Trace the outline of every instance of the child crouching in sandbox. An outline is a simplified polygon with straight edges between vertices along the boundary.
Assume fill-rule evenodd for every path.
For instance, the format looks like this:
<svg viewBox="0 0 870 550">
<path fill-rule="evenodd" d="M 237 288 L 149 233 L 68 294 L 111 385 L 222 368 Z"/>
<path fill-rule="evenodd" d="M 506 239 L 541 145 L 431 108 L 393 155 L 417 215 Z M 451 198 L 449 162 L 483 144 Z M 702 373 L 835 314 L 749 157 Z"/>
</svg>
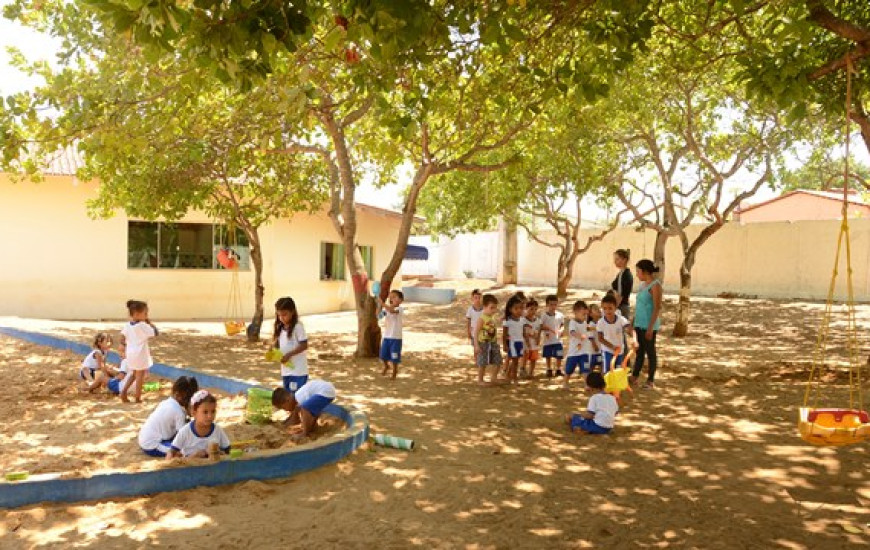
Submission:
<svg viewBox="0 0 870 550">
<path fill-rule="evenodd" d="M 295 434 L 290 438 L 298 442 L 313 433 L 317 425 L 317 420 L 326 406 L 333 402 L 336 396 L 335 388 L 332 384 L 324 380 L 311 380 L 294 394 L 281 388 L 274 389 L 272 396 L 272 405 L 276 408 L 287 411 L 291 414 L 285 422 L 291 426 L 291 431 Z"/>
<path fill-rule="evenodd" d="M 199 390 L 191 396 L 190 404 L 193 420 L 182 427 L 173 440 L 166 458 L 170 459 L 182 456 L 194 458 L 209 458 L 213 460 L 219 460 L 220 454 L 230 453 L 230 441 L 223 429 L 215 423 L 217 399 L 206 390 Z"/>
<path fill-rule="evenodd" d="M 193 395 L 198 389 L 198 381 L 193 377 L 182 376 L 175 381 L 172 388 L 172 396 L 160 403 L 150 415 L 140 430 L 138 438 L 140 447 L 145 454 L 154 457 L 165 457 L 170 450 L 173 441 L 178 432 L 187 422 L 188 406 Z"/>
<path fill-rule="evenodd" d="M 596 371 L 586 375 L 587 393 L 591 393 L 587 406 L 587 410 L 566 416 L 565 421 L 576 435 L 590 434 L 598 435 L 610 433 L 614 426 L 614 420 L 619 408 L 615 397 L 605 392 L 606 383 L 602 374 Z"/>
</svg>

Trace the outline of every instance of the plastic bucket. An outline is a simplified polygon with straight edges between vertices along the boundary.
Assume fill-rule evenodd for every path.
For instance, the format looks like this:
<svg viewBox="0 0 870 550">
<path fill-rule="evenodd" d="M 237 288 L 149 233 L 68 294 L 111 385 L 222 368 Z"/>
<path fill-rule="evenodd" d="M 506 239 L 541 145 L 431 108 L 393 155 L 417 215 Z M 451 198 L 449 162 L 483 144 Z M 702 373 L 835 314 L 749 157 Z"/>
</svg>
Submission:
<svg viewBox="0 0 870 550">
<path fill-rule="evenodd" d="M 260 388 L 249 388 L 247 391 L 247 396 L 246 419 L 249 424 L 265 424 L 271 422 L 272 408 L 271 398 L 272 396 L 272 390 Z"/>
</svg>

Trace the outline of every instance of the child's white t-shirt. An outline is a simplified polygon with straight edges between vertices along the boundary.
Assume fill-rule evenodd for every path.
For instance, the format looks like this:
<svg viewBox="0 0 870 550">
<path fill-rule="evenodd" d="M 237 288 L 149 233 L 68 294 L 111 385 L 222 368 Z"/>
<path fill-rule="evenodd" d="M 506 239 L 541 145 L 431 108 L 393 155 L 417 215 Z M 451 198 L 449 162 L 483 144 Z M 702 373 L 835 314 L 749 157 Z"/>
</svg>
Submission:
<svg viewBox="0 0 870 550">
<path fill-rule="evenodd" d="M 104 355 L 102 351 L 98 349 L 94 349 L 88 354 L 82 362 L 81 366 L 85 368 L 94 369 L 99 369 L 99 364 L 97 358 L 98 356 L 102 356 Z"/>
<path fill-rule="evenodd" d="M 402 340 L 402 320 L 403 310 L 401 306 L 396 308 L 393 314 L 384 308 L 385 317 L 383 338 Z"/>
<path fill-rule="evenodd" d="M 590 351 L 589 353 L 595 354 L 600 353 L 600 350 L 597 352 L 593 343 L 598 343 L 597 322 L 590 319 L 587 320 L 586 327 Z"/>
<path fill-rule="evenodd" d="M 601 333 L 605 339 L 612 343 L 619 345 L 625 352 L 624 345 L 624 328 L 631 325 L 622 315 L 616 314 L 615 319 L 612 323 L 607 321 L 606 317 L 603 315 L 597 324 L 597 332 Z M 601 350 L 613 353 L 614 351 L 610 346 L 606 345 L 603 341 L 599 341 Z"/>
<path fill-rule="evenodd" d="M 567 357 L 571 357 L 594 353 L 593 347 L 588 338 L 587 326 L 586 322 L 578 321 L 575 319 L 570 319 L 568 324 L 569 338 L 569 344 L 567 353 Z"/>
<path fill-rule="evenodd" d="M 295 349 L 302 343 L 307 342 L 307 335 L 301 322 L 297 321 L 292 331 L 292 334 L 288 334 L 288 331 L 283 329 L 279 332 L 279 349 L 282 354 L 286 354 Z M 281 376 L 304 376 L 308 375 L 307 350 L 291 357 L 288 364 L 281 363 Z"/>
<path fill-rule="evenodd" d="M 220 449 L 225 452 L 229 451 L 230 445 L 229 438 L 221 427 L 213 423 L 211 432 L 206 434 L 197 434 L 195 427 L 195 421 L 190 421 L 181 428 L 173 440 L 171 446 L 174 450 L 178 451 L 184 456 L 190 456 L 202 450 L 208 452 L 210 443 L 214 442 L 218 443 Z"/>
<path fill-rule="evenodd" d="M 590 397 L 587 407 L 588 412 L 595 414 L 593 420 L 595 424 L 603 428 L 613 428 L 616 415 L 619 409 L 617 400 L 613 395 L 605 393 L 596 393 Z"/>
<path fill-rule="evenodd" d="M 140 430 L 138 438 L 140 447 L 147 450 L 156 448 L 163 441 L 172 439 L 185 424 L 187 420 L 187 414 L 184 408 L 172 396 L 160 403 L 149 416 Z"/>
<path fill-rule="evenodd" d="M 472 339 L 476 340 L 476 336 L 474 332 L 480 317 L 483 313 L 483 306 L 479 310 L 474 308 L 473 306 L 469 306 L 466 313 L 466 317 L 470 322 L 470 327 L 472 335 Z"/>
<path fill-rule="evenodd" d="M 549 329 L 554 332 L 547 332 L 543 344 L 545 346 L 553 345 L 561 343 L 561 332 L 564 325 L 564 317 L 562 313 L 556 310 L 555 314 L 551 315 L 546 311 L 541 317 L 542 323 L 542 327 Z"/>
<path fill-rule="evenodd" d="M 297 402 L 301 404 L 314 395 L 319 395 L 333 400 L 336 396 L 335 387 L 330 383 L 324 380 L 318 379 L 312 379 L 301 388 L 295 392 L 294 396 Z"/>
<path fill-rule="evenodd" d="M 523 316 L 517 319 L 507 317 L 503 322 L 503 327 L 506 327 L 508 332 L 508 338 L 510 342 L 524 342 L 524 328 L 528 322 Z"/>
<path fill-rule="evenodd" d="M 157 331 L 148 323 L 131 321 L 124 326 L 121 331 L 125 338 L 126 346 L 126 359 L 131 370 L 146 370 L 153 364 L 148 343 L 149 339 L 157 335 Z"/>
<path fill-rule="evenodd" d="M 524 316 L 528 329 L 524 329 L 529 333 L 529 351 L 540 350 L 540 332 L 542 324 L 540 316 L 539 316 L 531 320 Z"/>
</svg>

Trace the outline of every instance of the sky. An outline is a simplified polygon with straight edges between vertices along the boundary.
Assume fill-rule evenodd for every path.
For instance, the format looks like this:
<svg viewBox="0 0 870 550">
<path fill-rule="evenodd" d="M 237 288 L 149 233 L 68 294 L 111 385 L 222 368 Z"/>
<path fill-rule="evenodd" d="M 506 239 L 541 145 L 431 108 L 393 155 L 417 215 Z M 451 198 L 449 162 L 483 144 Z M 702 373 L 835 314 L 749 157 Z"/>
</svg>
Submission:
<svg viewBox="0 0 870 550">
<path fill-rule="evenodd" d="M 51 37 L 42 34 L 0 17 L 0 96 L 4 96 L 33 87 L 38 81 L 29 78 L 9 65 L 10 57 L 7 52 L 8 47 L 13 46 L 21 50 L 27 59 L 53 61 L 55 53 L 59 47 L 59 42 Z M 410 169 L 407 181 L 377 189 L 371 182 L 364 181 L 359 185 L 356 199 L 360 202 L 385 208 L 396 209 L 401 207 L 402 189 L 410 180 Z M 606 219 L 606 212 L 589 200 L 584 205 L 584 217 L 592 219 Z M 861 139 L 853 139 L 852 149 L 856 157 L 870 165 L 870 157 Z M 770 199 L 779 194 L 766 186 L 747 202 L 754 203 Z M 9 0 L 0 0 L 0 7 L 9 4 Z M 745 175 L 746 181 L 750 179 L 751 175 Z"/>
</svg>

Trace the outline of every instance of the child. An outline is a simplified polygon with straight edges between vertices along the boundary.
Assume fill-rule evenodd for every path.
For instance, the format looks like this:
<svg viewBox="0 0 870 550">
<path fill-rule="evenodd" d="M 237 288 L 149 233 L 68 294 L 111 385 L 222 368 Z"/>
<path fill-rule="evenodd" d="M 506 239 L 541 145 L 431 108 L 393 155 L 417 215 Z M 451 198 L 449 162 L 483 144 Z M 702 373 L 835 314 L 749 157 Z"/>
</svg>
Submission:
<svg viewBox="0 0 870 550">
<path fill-rule="evenodd" d="M 326 407 L 336 399 L 336 393 L 334 385 L 324 380 L 315 379 L 310 381 L 306 386 L 294 393 L 288 392 L 280 388 L 273 391 L 272 398 L 272 404 L 276 408 L 290 412 L 288 422 L 296 433 L 292 438 L 298 441 L 313 433 L 317 425 L 317 419 Z"/>
<path fill-rule="evenodd" d="M 552 362 L 555 362 L 555 367 L 557 375 L 561 375 L 561 365 L 564 354 L 564 349 L 561 340 L 564 322 L 564 316 L 557 310 L 559 302 L 557 295 L 548 295 L 545 300 L 545 304 L 546 310 L 542 317 L 541 330 L 544 338 L 542 354 L 546 361 L 547 373 L 548 378 L 553 377 Z"/>
<path fill-rule="evenodd" d="M 524 329 L 525 345 L 525 351 L 523 360 L 522 371 L 523 377 L 534 378 L 534 370 L 539 356 L 542 320 L 538 315 L 538 302 L 534 299 L 529 299 L 526 303 L 526 315 L 525 313 L 526 324 Z"/>
<path fill-rule="evenodd" d="M 574 317 L 568 323 L 569 345 L 565 367 L 565 378 L 563 384 L 564 388 L 568 390 L 570 378 L 577 369 L 582 375 L 591 372 L 593 354 L 597 351 L 597 344 L 589 339 L 588 324 L 588 306 L 583 300 L 575 302 L 573 306 Z"/>
<path fill-rule="evenodd" d="M 275 302 L 276 316 L 272 340 L 272 347 L 279 349 L 282 354 L 281 363 L 281 373 L 283 386 L 287 391 L 294 392 L 303 386 L 308 380 L 308 369 L 307 356 L 308 342 L 304 327 L 300 320 L 294 299 L 288 297 L 282 297 Z"/>
<path fill-rule="evenodd" d="M 402 318 L 403 310 L 400 306 L 404 298 L 403 293 L 398 290 L 393 290 L 389 293 L 388 300 L 385 304 L 379 297 L 379 303 L 382 310 L 386 312 L 384 323 L 383 338 L 380 353 L 380 358 L 384 364 L 382 375 L 386 375 L 392 367 L 392 380 L 397 378 L 398 365 L 401 361 L 402 339 Z"/>
<path fill-rule="evenodd" d="M 475 366 L 477 363 L 477 359 L 478 345 L 476 339 L 477 335 L 475 331 L 479 318 L 483 311 L 482 300 L 482 292 L 478 289 L 474 289 L 471 294 L 471 304 L 468 308 L 466 314 L 467 335 L 472 347 L 473 354 L 475 359 Z"/>
<path fill-rule="evenodd" d="M 216 416 L 216 398 L 206 390 L 199 390 L 190 398 L 193 420 L 182 427 L 173 439 L 170 449 L 165 458 L 169 459 L 181 456 L 185 457 L 218 459 L 220 453 L 228 453 L 230 449 L 230 441 L 223 429 L 213 422 Z M 213 454 L 215 445 L 218 457 Z"/>
<path fill-rule="evenodd" d="M 491 372 L 489 385 L 496 384 L 498 377 L 498 372 L 502 362 L 500 347 L 497 341 L 497 335 L 496 312 L 498 304 L 497 298 L 491 294 L 487 294 L 482 297 L 482 311 L 474 330 L 475 338 L 478 346 L 476 355 L 478 371 L 478 384 L 485 385 L 484 374 L 489 367 L 496 367 Z"/>
<path fill-rule="evenodd" d="M 150 353 L 148 340 L 158 335 L 157 328 L 149 321 L 149 310 L 146 302 L 135 300 L 130 300 L 126 303 L 131 321 L 123 326 L 121 333 L 121 350 L 127 358 L 129 367 L 132 372 L 121 388 L 120 397 L 123 402 L 129 402 L 127 395 L 130 385 L 135 385 L 135 401 L 140 404 L 142 388 L 147 371 L 153 363 Z"/>
<path fill-rule="evenodd" d="M 592 361 L 592 368 L 595 369 L 596 367 L 600 369 L 602 364 L 602 357 L 597 334 L 597 324 L 601 317 L 602 316 L 600 307 L 597 303 L 589 304 L 589 315 L 588 328 L 590 333 L 590 338 L 595 344 L 596 351 L 593 356 Z"/>
<path fill-rule="evenodd" d="M 604 391 L 606 386 L 603 375 L 599 372 L 592 372 L 586 376 L 587 393 L 592 393 L 588 402 L 586 411 L 566 416 L 565 420 L 573 432 L 578 435 L 587 434 L 608 434 L 614 426 L 614 420 L 619 408 L 616 398 Z"/>
<path fill-rule="evenodd" d="M 598 339 L 602 354 L 602 372 L 608 372 L 614 363 L 614 357 L 616 360 L 616 364 L 620 364 L 623 358 L 623 345 L 625 341 L 634 345 L 630 323 L 622 316 L 617 313 L 617 300 L 611 293 L 602 298 L 601 305 L 604 314 L 597 324 Z M 622 339 L 625 334 L 625 340 Z"/>
<path fill-rule="evenodd" d="M 187 421 L 187 408 L 192 397 L 198 389 L 197 380 L 193 377 L 182 376 L 175 381 L 172 388 L 172 396 L 160 403 L 150 415 L 140 430 L 138 437 L 139 444 L 144 453 L 153 457 L 165 457 L 169 451 L 174 438 Z"/>
<path fill-rule="evenodd" d="M 523 316 L 524 304 L 521 298 L 515 295 L 508 300 L 505 311 L 505 317 L 503 323 L 503 343 L 507 357 L 507 362 L 506 377 L 509 383 L 514 384 L 518 384 L 518 372 L 519 360 L 523 356 L 524 344 L 524 329 L 527 321 Z"/>
<path fill-rule="evenodd" d="M 112 337 L 107 333 L 101 332 L 96 335 L 93 345 L 93 349 L 85 358 L 82 362 L 79 373 L 80 378 L 85 382 L 85 391 L 92 392 L 104 385 L 109 376 L 107 364 L 107 360 L 108 352 L 112 344 Z"/>
<path fill-rule="evenodd" d="M 118 369 L 111 373 L 112 377 L 107 381 L 106 386 L 107 390 L 115 395 L 119 395 L 122 386 L 129 374 L 129 367 L 126 359 L 123 358 Z"/>
</svg>

